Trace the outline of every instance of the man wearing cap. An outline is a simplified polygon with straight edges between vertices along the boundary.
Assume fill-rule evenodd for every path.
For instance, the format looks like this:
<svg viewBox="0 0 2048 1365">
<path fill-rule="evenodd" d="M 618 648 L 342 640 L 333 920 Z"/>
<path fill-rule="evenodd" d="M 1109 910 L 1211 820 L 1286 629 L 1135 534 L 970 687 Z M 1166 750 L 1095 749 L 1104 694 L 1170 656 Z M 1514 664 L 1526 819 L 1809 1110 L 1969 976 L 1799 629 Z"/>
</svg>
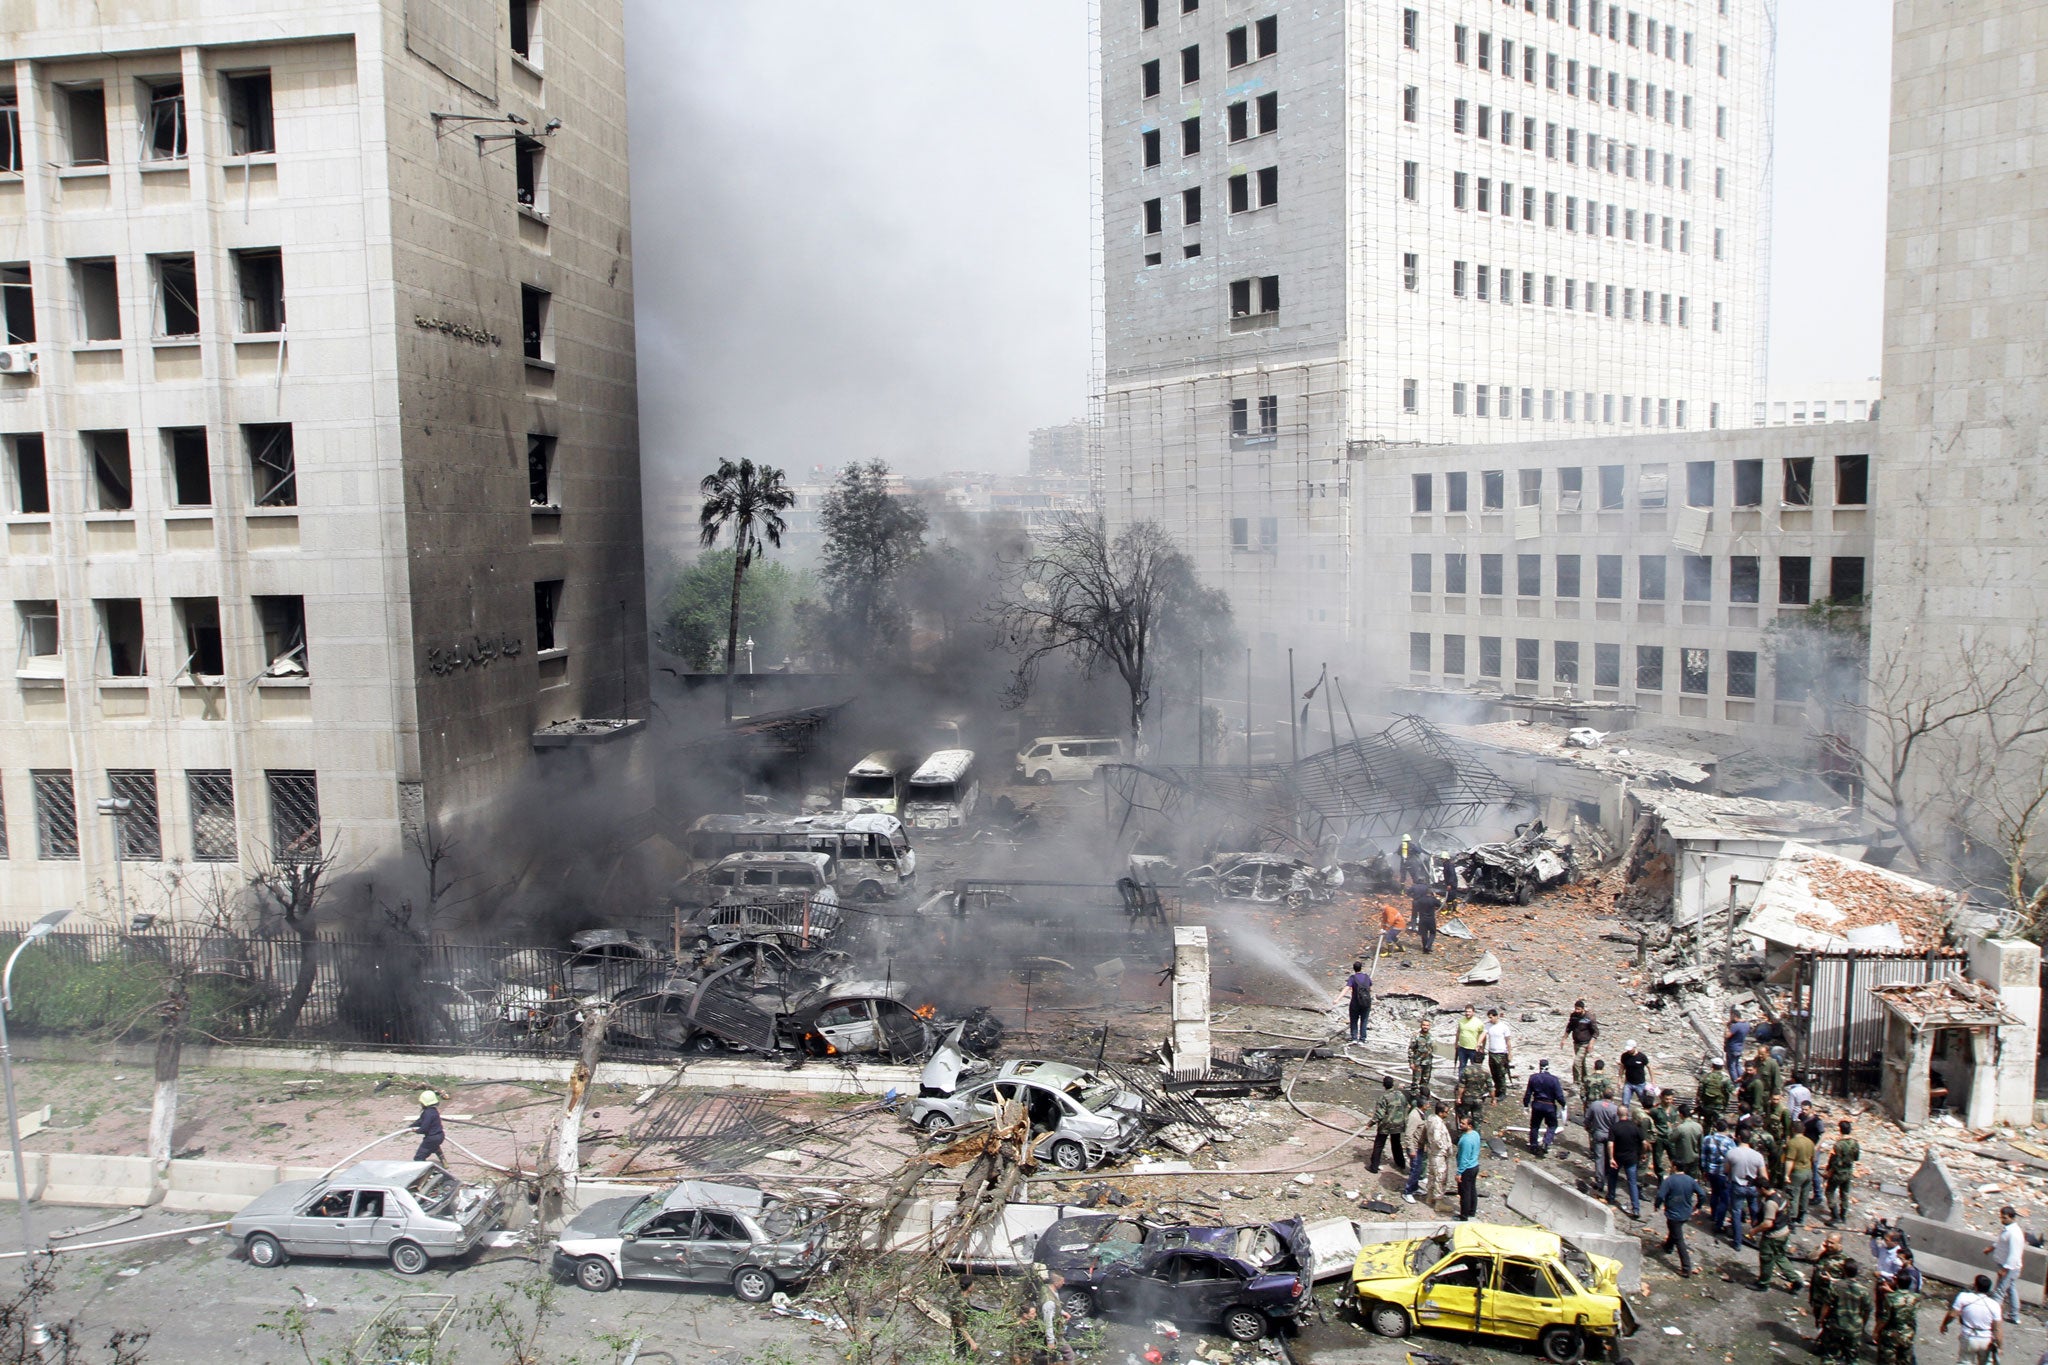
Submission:
<svg viewBox="0 0 2048 1365">
<path fill-rule="evenodd" d="M 417 1098 L 422 1110 L 409 1127 L 422 1135 L 412 1159 L 416 1161 L 432 1161 L 446 1166 L 442 1156 L 442 1148 L 445 1138 L 443 1120 L 438 1106 L 440 1097 L 433 1090 L 422 1090 Z"/>
<path fill-rule="evenodd" d="M 1537 1071 L 1530 1076 L 1525 1086 L 1524 1105 L 1530 1112 L 1528 1139 L 1530 1152 L 1544 1156 L 1555 1139 L 1565 1100 L 1562 1082 L 1549 1069 L 1549 1059 L 1540 1059 Z M 1542 1143 L 1538 1143 L 1539 1126 L 1544 1132 Z"/>
</svg>

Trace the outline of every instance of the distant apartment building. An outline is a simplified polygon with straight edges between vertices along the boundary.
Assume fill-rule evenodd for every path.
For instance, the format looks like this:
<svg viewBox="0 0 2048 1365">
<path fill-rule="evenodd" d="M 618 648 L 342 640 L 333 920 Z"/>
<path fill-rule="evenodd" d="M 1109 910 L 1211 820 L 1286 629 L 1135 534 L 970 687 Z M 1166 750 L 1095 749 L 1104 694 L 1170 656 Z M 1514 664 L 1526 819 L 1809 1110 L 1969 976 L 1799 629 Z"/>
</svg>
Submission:
<svg viewBox="0 0 2048 1365">
<path fill-rule="evenodd" d="M 1872 379 L 1860 383 L 1809 385 L 1797 389 L 1774 388 L 1768 397 L 1754 405 L 1751 426 L 1811 425 L 1832 422 L 1862 422 L 1874 419 L 1879 410 L 1880 380 Z"/>
<path fill-rule="evenodd" d="M 1102 489 L 1111 523 L 1154 518 L 1191 549 L 1206 576 L 1229 592 L 1266 669 L 1285 640 L 1343 640 L 1362 546 L 1361 462 L 1382 449 L 1630 434 L 1647 437 L 1746 425 L 1761 385 L 1773 30 L 1765 0 L 1688 0 L 1659 7 L 1588 0 L 1417 0 L 1411 4 L 1109 0 L 1102 16 L 1106 374 Z"/>
<path fill-rule="evenodd" d="M 1378 643 L 1365 654 L 1378 684 L 1407 694 L 1406 707 L 1449 696 L 1604 704 L 1632 710 L 1639 725 L 1664 717 L 1706 730 L 1805 729 L 1813 679 L 1809 654 L 1775 651 L 1771 626 L 1825 601 L 1855 610 L 1871 590 L 1876 427 L 1866 422 L 1555 442 L 1471 445 L 1379 452 L 1362 467 L 1367 528 L 1360 577 L 1360 638 Z"/>
<path fill-rule="evenodd" d="M 7 338 L 0 352 L 0 574 L 17 642 L 11 686 L 0 692 L 0 898 L 11 917 L 101 901 L 124 860 L 132 898 L 175 866 L 235 882 L 250 864 L 334 853 L 344 869 L 395 853 L 422 822 L 486 808 L 533 760 L 537 734 L 559 720 L 644 716 L 647 682 L 620 0 L 360 0 L 256 8 L 229 0 L 141 0 L 115 8 L 40 6 L 0 72 L 0 270 Z"/>
<path fill-rule="evenodd" d="M 922 494 L 943 500 L 947 505 L 978 518 L 996 515 L 1008 518 L 1034 536 L 1046 535 L 1077 518 L 1088 516 L 1093 510 L 1090 482 L 1084 467 L 1065 474 L 994 475 L 973 471 L 952 472 L 916 486 Z"/>
<path fill-rule="evenodd" d="M 1029 437 L 1029 473 L 1036 477 L 1085 477 L 1089 474 L 1090 428 L 1086 422 L 1071 422 L 1059 425 L 1031 430 Z"/>
</svg>

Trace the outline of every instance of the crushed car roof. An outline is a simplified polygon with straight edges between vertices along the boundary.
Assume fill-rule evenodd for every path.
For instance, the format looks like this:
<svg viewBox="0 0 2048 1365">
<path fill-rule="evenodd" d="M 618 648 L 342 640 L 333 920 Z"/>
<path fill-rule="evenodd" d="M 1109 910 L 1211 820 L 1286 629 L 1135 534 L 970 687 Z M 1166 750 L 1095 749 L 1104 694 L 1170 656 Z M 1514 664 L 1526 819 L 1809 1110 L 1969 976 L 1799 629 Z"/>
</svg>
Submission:
<svg viewBox="0 0 2048 1365">
<path fill-rule="evenodd" d="M 697 1180 L 685 1180 L 678 1183 L 664 1196 L 661 1207 L 665 1211 L 680 1209 L 712 1209 L 757 1214 L 770 1199 L 761 1189 L 746 1186 Z"/>
<path fill-rule="evenodd" d="M 370 1160 L 357 1163 L 327 1178 L 329 1184 L 367 1183 L 397 1185 L 405 1185 L 435 1165 L 426 1161 Z"/>
</svg>

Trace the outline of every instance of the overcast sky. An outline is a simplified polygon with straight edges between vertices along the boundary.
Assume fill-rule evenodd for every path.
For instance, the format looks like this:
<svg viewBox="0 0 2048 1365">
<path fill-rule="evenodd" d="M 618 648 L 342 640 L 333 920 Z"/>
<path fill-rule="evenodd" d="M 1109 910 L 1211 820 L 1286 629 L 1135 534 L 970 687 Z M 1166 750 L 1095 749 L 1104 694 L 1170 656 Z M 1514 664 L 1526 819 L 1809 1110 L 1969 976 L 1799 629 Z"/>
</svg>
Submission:
<svg viewBox="0 0 2048 1365">
<path fill-rule="evenodd" d="M 1089 360 L 1087 78 L 1083 4 L 1070 0 L 994 5 L 945 0 L 747 0 L 746 4 L 627 0 L 642 451 L 650 475 L 695 480 L 722 455 L 764 457 L 791 472 L 878 456 L 911 473 L 1023 467 L 1027 430 L 1084 414 Z M 1771 366 L 1773 390 L 1866 379 L 1879 367 L 1890 7 L 1865 0 L 1788 0 L 1780 6 Z"/>
</svg>

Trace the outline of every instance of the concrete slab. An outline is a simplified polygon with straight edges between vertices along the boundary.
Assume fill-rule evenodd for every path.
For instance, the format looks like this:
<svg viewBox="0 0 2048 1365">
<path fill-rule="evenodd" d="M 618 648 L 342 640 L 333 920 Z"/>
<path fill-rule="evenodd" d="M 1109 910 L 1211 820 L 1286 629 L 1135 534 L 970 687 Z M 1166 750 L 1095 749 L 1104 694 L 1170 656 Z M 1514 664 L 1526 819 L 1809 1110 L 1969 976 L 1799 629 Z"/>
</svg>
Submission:
<svg viewBox="0 0 2048 1365">
<path fill-rule="evenodd" d="M 47 1177 L 47 1164 L 44 1154 L 31 1152 L 24 1154 L 23 1170 L 27 1196 L 31 1202 L 40 1199 Z M 17 1195 L 15 1172 L 11 1152 L 0 1151 L 0 1201 L 15 1202 Z"/>
<path fill-rule="evenodd" d="M 1310 1244 L 1313 1264 L 1310 1279 L 1320 1281 L 1348 1274 L 1354 1265 L 1361 1246 L 1357 1224 L 1350 1219 L 1332 1218 L 1305 1223 L 1304 1230 Z"/>
<path fill-rule="evenodd" d="M 1588 1234 L 1611 1237 L 1615 1232 L 1614 1211 L 1610 1206 L 1585 1194 L 1533 1161 L 1525 1161 L 1518 1164 L 1507 1202 L 1510 1209 L 1537 1224 L 1561 1234 Z"/>
<path fill-rule="evenodd" d="M 61 1154 L 47 1154 L 47 1179 L 41 1197 L 45 1202 L 89 1206 L 127 1207 L 146 1206 L 154 1202 L 159 1194 L 148 1157 Z"/>
<path fill-rule="evenodd" d="M 1997 1275 L 1997 1267 L 1984 1249 L 1993 1243 L 1995 1233 L 1948 1222 L 1939 1222 L 1912 1215 L 1901 1215 L 1896 1221 L 1905 1234 L 1923 1274 L 1962 1287 L 1968 1287 L 1978 1273 Z M 2020 1294 L 2023 1303 L 2042 1304 L 2044 1274 L 2048 1274 L 2048 1252 L 2030 1247 L 2024 1251 Z"/>
<path fill-rule="evenodd" d="M 1908 1190 L 1923 1217 L 1939 1222 L 1948 1222 L 1954 1217 L 1958 1185 L 1934 1149 L 1929 1147 L 1920 1166 L 1908 1182 Z"/>
<path fill-rule="evenodd" d="M 173 1160 L 170 1164 L 167 1183 L 161 1202 L 163 1207 L 174 1212 L 234 1213 L 280 1181 L 280 1168 L 273 1164 L 245 1163 L 193 1160 Z"/>
</svg>

